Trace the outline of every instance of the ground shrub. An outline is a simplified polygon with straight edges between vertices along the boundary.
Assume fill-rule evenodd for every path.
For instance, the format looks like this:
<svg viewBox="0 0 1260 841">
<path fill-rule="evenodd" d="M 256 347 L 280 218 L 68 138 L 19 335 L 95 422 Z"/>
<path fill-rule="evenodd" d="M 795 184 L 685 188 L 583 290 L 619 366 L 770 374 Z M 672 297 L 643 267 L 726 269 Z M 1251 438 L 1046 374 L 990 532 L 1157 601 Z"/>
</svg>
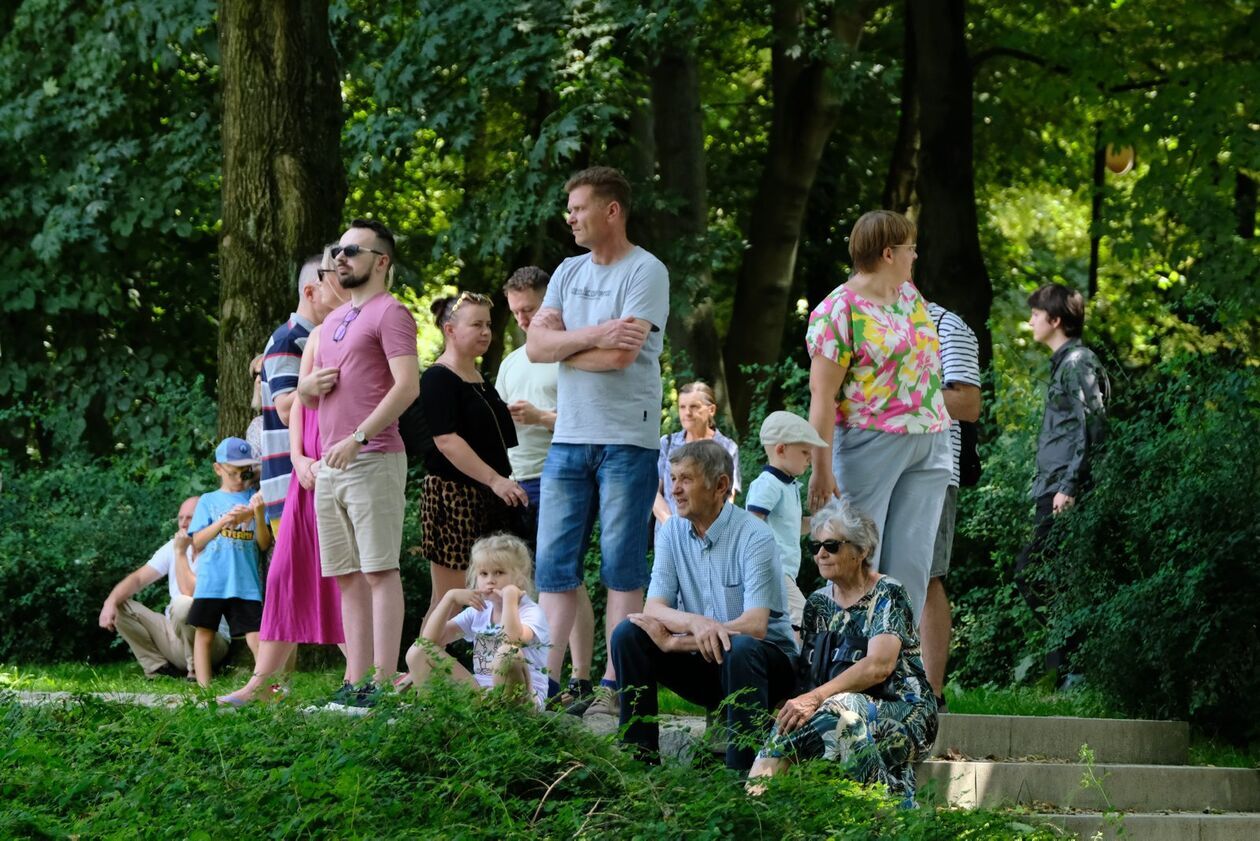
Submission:
<svg viewBox="0 0 1260 841">
<path fill-rule="evenodd" d="M 566 716 L 542 716 L 496 698 L 475 699 L 460 687 L 441 686 L 405 707 L 393 698 L 366 719 L 302 713 L 292 704 L 257 706 L 235 713 L 191 706 L 167 711 L 121 707 L 87 699 L 66 708 L 34 708 L 0 702 L 6 741 L 0 748 L 0 837 L 239 838 L 243 837 L 432 838 L 874 838 L 923 839 L 1051 837 L 1049 831 L 1029 828 L 1008 817 L 991 813 L 898 809 L 890 799 L 840 778 L 834 766 L 817 762 L 784 777 L 760 799 L 747 798 L 738 779 L 721 769 L 699 771 L 672 764 L 653 770 L 637 764 L 608 740 L 591 735 Z"/>
<path fill-rule="evenodd" d="M 217 486 L 211 467 L 214 439 L 214 406 L 205 395 L 201 380 L 189 385 L 162 376 L 149 383 L 144 400 L 136 400 L 118 428 L 130 431 L 113 456 L 98 459 L 72 451 L 54 463 L 0 463 L 3 480 L 0 510 L 0 626 L 13 631 L 0 636 L 0 660 L 19 662 L 110 659 L 126 651 L 95 625 L 100 606 L 114 582 L 144 562 L 175 532 L 175 513 L 182 498 Z M 144 596 L 158 605 L 166 603 L 166 588 L 153 587 Z M 30 408 L 16 407 L 0 415 L 20 413 Z"/>
<path fill-rule="evenodd" d="M 1136 387 L 1129 403 L 1142 409 L 1114 422 L 1096 486 L 1072 516 L 1055 525 L 1064 547 L 1054 583 L 1062 593 L 1053 613 L 1059 637 L 1079 628 L 1086 638 L 1078 659 L 1091 681 L 1115 697 L 1125 710 L 1136 715 L 1189 718 L 1207 731 L 1239 742 L 1260 739 L 1260 726 L 1244 699 L 1260 696 L 1260 628 L 1255 603 L 1260 590 L 1260 520 L 1260 465 L 1254 456 L 1260 433 L 1260 372 L 1224 355 L 1185 357 L 1164 362 Z"/>
</svg>

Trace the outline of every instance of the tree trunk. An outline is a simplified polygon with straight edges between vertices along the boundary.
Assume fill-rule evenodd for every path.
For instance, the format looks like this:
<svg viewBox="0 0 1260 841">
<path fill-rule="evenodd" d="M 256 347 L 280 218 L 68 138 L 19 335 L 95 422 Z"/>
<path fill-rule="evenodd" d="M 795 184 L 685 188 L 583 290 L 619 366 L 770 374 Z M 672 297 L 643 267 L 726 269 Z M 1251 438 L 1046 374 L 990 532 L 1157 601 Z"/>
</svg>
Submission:
<svg viewBox="0 0 1260 841">
<path fill-rule="evenodd" d="M 962 317 L 978 336 L 982 368 L 992 359 L 992 340 L 988 322 L 994 294 L 980 249 L 974 185 L 972 75 L 965 40 L 965 0 L 908 0 L 907 15 L 913 28 L 919 108 L 919 164 L 917 191 L 919 197 L 917 283 L 928 297 Z"/>
<path fill-rule="evenodd" d="M 327 0 L 278 0 L 262 4 L 246 0 L 219 0 L 218 20 L 223 82 L 223 163 L 218 395 L 220 435 L 242 435 L 253 413 L 249 406 L 253 385 L 246 368 L 250 359 L 263 350 L 269 334 L 296 306 L 295 271 L 305 257 L 316 253 L 338 233 L 347 184 L 339 150 L 342 115 L 337 65 L 329 34 Z"/>
<path fill-rule="evenodd" d="M 1090 248 L 1087 278 L 1087 292 L 1090 300 L 1096 295 L 1098 288 L 1098 277 L 1100 265 L 1100 247 L 1102 235 L 1106 168 L 1106 145 L 1103 141 L 1101 125 L 1096 125 L 1095 136 L 1095 147 L 1092 165 L 1092 184 L 1090 234 Z"/>
<path fill-rule="evenodd" d="M 670 270 L 671 310 L 667 328 L 676 376 L 704 380 L 714 388 L 721 414 L 727 419 L 726 429 L 730 430 L 729 396 L 710 292 L 712 276 L 707 244 L 707 178 L 704 148 L 704 132 L 698 63 L 693 50 L 669 47 L 661 57 L 651 74 L 656 153 L 661 187 L 667 199 L 679 204 L 659 213 L 654 227 Z"/>
<path fill-rule="evenodd" d="M 773 5 L 772 88 L 774 100 L 766 160 L 752 209 L 747 233 L 748 245 L 739 273 L 730 329 L 726 338 L 724 358 L 735 424 L 742 432 L 747 424 L 756 374 L 745 374 L 744 366 L 773 366 L 778 362 L 792 285 L 797 249 L 807 202 L 823 151 L 837 122 L 841 108 L 832 89 L 829 66 L 821 60 L 811 60 L 801 41 L 801 27 L 805 17 L 802 4 L 793 0 L 776 0 Z M 864 3 L 836 3 L 831 10 L 830 36 L 856 48 L 866 12 Z"/>
<path fill-rule="evenodd" d="M 1235 209 L 1237 221 L 1236 232 L 1242 239 L 1253 239 L 1255 235 L 1257 207 L 1257 182 L 1247 174 L 1241 171 L 1235 171 Z"/>
<path fill-rule="evenodd" d="M 916 179 L 919 137 L 919 108 L 916 73 L 917 69 L 914 22 L 907 8 L 904 26 L 903 72 L 901 82 L 901 104 L 898 129 L 883 196 L 884 208 L 900 212 L 913 219 L 917 218 L 915 186 Z"/>
</svg>

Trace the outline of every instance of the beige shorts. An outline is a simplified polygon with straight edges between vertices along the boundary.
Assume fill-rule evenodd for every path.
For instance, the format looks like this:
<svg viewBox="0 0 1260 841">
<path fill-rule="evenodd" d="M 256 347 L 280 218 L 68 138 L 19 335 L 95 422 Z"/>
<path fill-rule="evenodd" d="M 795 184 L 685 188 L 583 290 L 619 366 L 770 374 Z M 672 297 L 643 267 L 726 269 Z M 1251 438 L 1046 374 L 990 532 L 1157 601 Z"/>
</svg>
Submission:
<svg viewBox="0 0 1260 841">
<path fill-rule="evenodd" d="M 793 578 L 785 573 L 784 578 L 784 584 L 790 621 L 793 628 L 800 629 L 803 619 L 803 609 L 807 600 Z"/>
<path fill-rule="evenodd" d="M 358 572 L 380 572 L 398 569 L 401 546 L 405 499 L 406 457 L 403 453 L 373 453 L 360 454 L 347 468 L 335 469 L 322 464 L 316 479 L 315 503 L 320 550 L 322 576 L 329 577 Z"/>
</svg>

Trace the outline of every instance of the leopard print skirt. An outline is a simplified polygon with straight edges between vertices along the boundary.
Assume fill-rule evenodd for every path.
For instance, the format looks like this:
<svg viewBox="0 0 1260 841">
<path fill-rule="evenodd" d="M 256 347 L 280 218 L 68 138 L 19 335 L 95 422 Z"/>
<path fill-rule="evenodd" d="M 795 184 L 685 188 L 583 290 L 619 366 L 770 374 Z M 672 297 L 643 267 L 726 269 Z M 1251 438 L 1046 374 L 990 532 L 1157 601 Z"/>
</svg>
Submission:
<svg viewBox="0 0 1260 841">
<path fill-rule="evenodd" d="M 482 484 L 469 485 L 427 473 L 423 481 L 423 494 L 420 507 L 422 531 L 420 550 L 424 558 L 433 563 L 455 570 L 465 570 L 469 567 L 471 547 L 479 538 L 499 532 L 519 533 L 519 523 L 514 522 L 513 513 L 496 495 Z"/>
</svg>

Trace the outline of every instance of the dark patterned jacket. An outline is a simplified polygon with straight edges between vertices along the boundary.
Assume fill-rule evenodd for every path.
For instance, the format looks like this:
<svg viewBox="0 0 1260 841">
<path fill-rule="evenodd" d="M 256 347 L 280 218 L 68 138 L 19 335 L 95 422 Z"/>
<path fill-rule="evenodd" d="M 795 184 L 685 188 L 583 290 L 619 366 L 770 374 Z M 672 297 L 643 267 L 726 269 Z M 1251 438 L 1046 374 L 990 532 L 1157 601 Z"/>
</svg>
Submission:
<svg viewBox="0 0 1260 841">
<path fill-rule="evenodd" d="M 1058 492 L 1074 497 L 1087 488 L 1090 482 L 1090 468 L 1106 435 L 1105 405 L 1110 396 L 1110 384 L 1105 370 L 1096 355 L 1074 337 L 1056 350 L 1051 359 L 1051 371 L 1042 426 L 1038 439 L 1037 470 L 1032 493 L 1034 498 Z"/>
</svg>

